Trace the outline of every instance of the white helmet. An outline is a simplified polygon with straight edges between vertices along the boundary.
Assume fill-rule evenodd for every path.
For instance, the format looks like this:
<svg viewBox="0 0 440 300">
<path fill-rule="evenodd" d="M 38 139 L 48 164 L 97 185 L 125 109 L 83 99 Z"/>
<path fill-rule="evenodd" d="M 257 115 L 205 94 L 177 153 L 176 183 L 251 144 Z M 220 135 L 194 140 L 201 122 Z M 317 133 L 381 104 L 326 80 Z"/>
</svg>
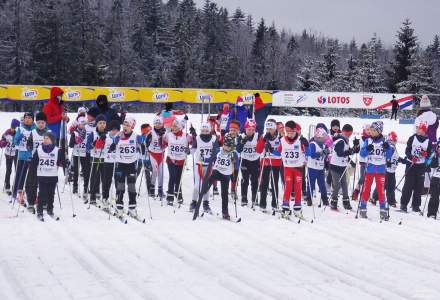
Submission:
<svg viewBox="0 0 440 300">
<path fill-rule="evenodd" d="M 78 124 L 81 125 L 86 125 L 87 123 L 87 119 L 84 117 L 79 117 L 77 121 Z"/>
<path fill-rule="evenodd" d="M 159 125 L 163 125 L 163 120 L 161 116 L 157 115 L 156 115 L 153 120 L 153 126 Z"/>
<path fill-rule="evenodd" d="M 124 123 L 128 123 L 129 126 L 133 129 L 134 129 L 136 125 L 136 121 L 133 117 L 129 116 L 126 116 L 124 122 Z"/>
<path fill-rule="evenodd" d="M 77 113 L 80 114 L 86 114 L 88 110 L 88 108 L 86 107 L 80 107 L 79 106 L 78 111 Z"/>
<path fill-rule="evenodd" d="M 210 123 L 206 122 L 205 122 L 201 124 L 200 130 L 202 130 L 199 132 L 207 134 L 211 133 L 212 128 Z"/>
</svg>

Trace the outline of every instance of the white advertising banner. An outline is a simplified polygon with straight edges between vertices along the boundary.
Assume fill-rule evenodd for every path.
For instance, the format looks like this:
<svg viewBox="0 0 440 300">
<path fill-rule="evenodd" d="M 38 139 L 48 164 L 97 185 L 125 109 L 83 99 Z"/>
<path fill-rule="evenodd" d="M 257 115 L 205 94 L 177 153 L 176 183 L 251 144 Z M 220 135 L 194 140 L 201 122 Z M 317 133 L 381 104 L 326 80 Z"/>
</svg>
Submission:
<svg viewBox="0 0 440 300">
<path fill-rule="evenodd" d="M 277 107 L 303 107 L 326 108 L 368 109 L 391 109 L 391 102 L 393 94 L 373 93 L 351 93 L 329 92 L 315 92 L 293 91 L 276 91 L 273 93 L 272 106 Z M 399 104 L 401 109 L 412 109 L 413 105 L 413 96 L 404 94 L 394 94 Z"/>
</svg>

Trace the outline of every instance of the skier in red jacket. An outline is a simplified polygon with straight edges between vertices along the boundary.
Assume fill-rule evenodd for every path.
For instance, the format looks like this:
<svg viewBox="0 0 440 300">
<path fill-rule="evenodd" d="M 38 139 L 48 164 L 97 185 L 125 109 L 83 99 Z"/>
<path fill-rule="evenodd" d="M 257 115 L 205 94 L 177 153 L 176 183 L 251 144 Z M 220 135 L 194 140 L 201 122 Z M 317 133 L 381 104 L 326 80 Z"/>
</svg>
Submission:
<svg viewBox="0 0 440 300">
<path fill-rule="evenodd" d="M 65 121 L 68 122 L 68 117 L 64 111 L 64 107 L 62 101 L 62 96 L 64 92 L 61 88 L 57 87 L 52 87 L 50 93 L 50 98 L 43 108 L 43 112 L 47 115 L 47 126 L 53 133 L 57 140 L 59 140 L 60 136 L 61 125 L 61 121 Z"/>
</svg>

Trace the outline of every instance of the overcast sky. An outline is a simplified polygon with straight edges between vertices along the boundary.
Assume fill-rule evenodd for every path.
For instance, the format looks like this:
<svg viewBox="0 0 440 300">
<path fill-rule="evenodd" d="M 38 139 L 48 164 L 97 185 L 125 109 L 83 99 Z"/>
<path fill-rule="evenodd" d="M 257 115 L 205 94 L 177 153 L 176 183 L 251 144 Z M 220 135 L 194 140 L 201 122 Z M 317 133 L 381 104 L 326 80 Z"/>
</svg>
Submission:
<svg viewBox="0 0 440 300">
<path fill-rule="evenodd" d="M 213 0 L 219 4 L 227 8 L 231 15 L 238 6 L 258 20 L 262 17 L 269 23 L 274 22 L 278 28 L 285 28 L 299 34 L 304 29 L 310 29 L 314 32 L 337 38 L 343 41 L 350 41 L 353 37 L 360 43 L 370 39 L 373 33 L 377 33 L 384 43 L 389 45 L 395 42 L 396 32 L 405 18 L 410 18 L 421 43 L 425 46 L 431 42 L 435 34 L 440 34 L 440 0 L 309 0 L 305 1 L 297 0 Z M 195 0 L 199 7 L 203 4 L 205 0 Z"/>
</svg>

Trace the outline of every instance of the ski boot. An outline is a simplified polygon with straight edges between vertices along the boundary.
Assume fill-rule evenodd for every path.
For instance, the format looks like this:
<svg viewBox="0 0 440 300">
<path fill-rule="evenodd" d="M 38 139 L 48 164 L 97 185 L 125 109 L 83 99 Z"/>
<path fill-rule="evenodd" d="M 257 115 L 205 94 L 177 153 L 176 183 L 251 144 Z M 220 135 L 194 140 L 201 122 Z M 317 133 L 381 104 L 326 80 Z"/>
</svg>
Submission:
<svg viewBox="0 0 440 300">
<path fill-rule="evenodd" d="M 192 200 L 192 202 L 191 202 L 189 211 L 192 212 L 194 212 L 196 208 L 197 204 L 197 201 L 196 200 Z"/>
<path fill-rule="evenodd" d="M 353 193 L 352 198 L 353 201 L 358 201 L 360 190 L 356 188 Z"/>
<path fill-rule="evenodd" d="M 365 219 L 367 219 L 367 209 L 363 208 L 362 207 L 359 211 L 359 217 Z"/>
<path fill-rule="evenodd" d="M 284 218 L 289 218 L 289 217 L 291 213 L 290 209 L 290 205 L 289 201 L 283 201 L 282 208 L 281 217 Z"/>
<path fill-rule="evenodd" d="M 267 211 L 266 207 L 264 207 L 260 206 L 260 211 L 263 213 L 267 213 Z"/>
<path fill-rule="evenodd" d="M 293 213 L 296 218 L 300 219 L 304 219 L 304 218 L 301 207 L 294 207 Z"/>
<path fill-rule="evenodd" d="M 37 217 L 39 221 L 44 222 L 44 219 L 43 214 L 39 214 L 41 213 L 37 214 Z"/>
<path fill-rule="evenodd" d="M 162 187 L 159 187 L 158 189 L 158 193 L 157 198 L 162 199 L 165 197 Z"/>
<path fill-rule="evenodd" d="M 149 197 L 153 199 L 155 198 L 155 192 L 154 188 L 150 188 L 152 189 L 149 189 L 148 194 Z"/>
<path fill-rule="evenodd" d="M 306 197 L 306 202 L 307 206 L 312 206 L 313 204 L 311 197 Z"/>
<path fill-rule="evenodd" d="M 209 201 L 203 201 L 203 209 L 204 213 L 211 214 L 212 214 L 212 211 L 209 205 Z"/>
<path fill-rule="evenodd" d="M 351 207 L 350 200 L 348 199 L 343 199 L 343 206 L 345 210 L 352 210 L 352 205 Z"/>
<path fill-rule="evenodd" d="M 83 195 L 83 200 L 84 204 L 87 204 L 89 202 L 88 199 L 88 193 L 84 192 Z"/>
<path fill-rule="evenodd" d="M 248 206 L 248 200 L 246 198 L 242 198 L 241 202 L 241 206 L 244 207 Z M 234 196 L 233 199 L 235 199 Z"/>
<path fill-rule="evenodd" d="M 330 203 L 330 208 L 333 210 L 338 210 L 338 200 L 336 199 L 332 199 Z"/>
<path fill-rule="evenodd" d="M 389 205 L 390 206 L 396 208 L 397 206 L 397 204 L 395 200 L 394 202 L 390 202 Z"/>
<path fill-rule="evenodd" d="M 389 216 L 388 209 L 384 208 L 381 208 L 380 211 L 380 219 L 386 221 L 390 220 L 389 219 Z"/>
<path fill-rule="evenodd" d="M 13 195 L 12 194 L 12 190 L 11 192 L 10 186 L 6 186 L 5 189 L 6 194 L 9 196 Z"/>
<path fill-rule="evenodd" d="M 222 218 L 225 220 L 229 220 L 227 221 L 231 220 L 231 218 L 228 212 L 222 214 Z"/>
<path fill-rule="evenodd" d="M 35 214 L 36 212 L 34 205 L 29 205 L 27 208 L 28 212 L 32 214 Z"/>
<path fill-rule="evenodd" d="M 330 205 L 329 204 L 328 198 L 323 198 L 322 201 L 322 205 L 326 206 Z"/>
<path fill-rule="evenodd" d="M 109 212 L 109 203 L 108 199 L 104 198 L 106 199 L 102 199 L 101 204 L 102 202 L 102 209 L 107 212 Z"/>
<path fill-rule="evenodd" d="M 78 186 L 77 185 L 73 185 L 72 190 L 72 194 L 78 194 Z"/>
<path fill-rule="evenodd" d="M 173 206 L 174 204 L 173 205 L 174 201 L 174 196 L 171 194 L 172 195 L 168 194 L 167 193 L 166 202 L 167 200 L 167 205 L 169 206 Z"/>
<path fill-rule="evenodd" d="M 420 207 L 412 207 L 412 211 L 418 213 L 420 213 L 421 212 Z"/>
<path fill-rule="evenodd" d="M 400 210 L 401 211 L 405 213 L 409 212 L 408 211 L 406 206 L 401 205 Z"/>
<path fill-rule="evenodd" d="M 91 195 L 90 199 L 90 203 L 88 204 L 96 206 L 96 195 Z"/>
<path fill-rule="evenodd" d="M 138 218 L 138 216 L 137 209 L 135 208 L 130 208 L 128 211 L 128 215 L 133 218 Z"/>
<path fill-rule="evenodd" d="M 213 188 L 213 194 L 217 196 L 218 195 L 219 195 L 218 187 L 215 185 Z"/>
</svg>

